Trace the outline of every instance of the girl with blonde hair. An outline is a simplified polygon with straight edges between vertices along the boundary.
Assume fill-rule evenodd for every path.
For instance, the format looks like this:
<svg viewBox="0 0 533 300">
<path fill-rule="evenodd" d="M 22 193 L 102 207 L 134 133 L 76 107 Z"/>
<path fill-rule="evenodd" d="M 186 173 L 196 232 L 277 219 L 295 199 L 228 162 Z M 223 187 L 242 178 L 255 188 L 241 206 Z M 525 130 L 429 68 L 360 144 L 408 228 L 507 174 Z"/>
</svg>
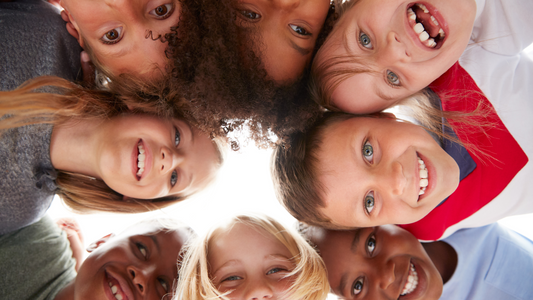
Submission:
<svg viewBox="0 0 533 300">
<path fill-rule="evenodd" d="M 188 247 L 180 270 L 178 286 L 174 299 L 198 300 L 203 299 L 248 299 L 255 298 L 260 299 L 266 298 L 305 300 L 314 300 L 325 299 L 329 290 L 326 271 L 323 262 L 317 253 L 301 236 L 269 217 L 263 217 L 248 215 L 241 215 L 233 218 L 223 225 L 215 228 L 203 237 L 192 242 Z"/>
</svg>

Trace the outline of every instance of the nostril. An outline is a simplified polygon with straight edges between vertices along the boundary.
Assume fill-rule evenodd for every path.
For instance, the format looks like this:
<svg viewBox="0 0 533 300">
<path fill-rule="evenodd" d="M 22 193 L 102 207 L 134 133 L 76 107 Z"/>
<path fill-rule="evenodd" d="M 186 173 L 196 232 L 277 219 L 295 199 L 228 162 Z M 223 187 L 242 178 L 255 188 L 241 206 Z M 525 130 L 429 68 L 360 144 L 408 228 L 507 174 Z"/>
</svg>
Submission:
<svg viewBox="0 0 533 300">
<path fill-rule="evenodd" d="M 130 274 L 134 279 L 136 275 L 135 272 L 136 271 L 131 270 L 130 269 Z"/>
<path fill-rule="evenodd" d="M 140 292 L 143 292 L 144 288 L 143 287 L 141 284 L 137 284 L 138 289 L 139 287 Z"/>
<path fill-rule="evenodd" d="M 400 42 L 399 38 L 396 36 L 395 35 L 395 40 L 398 42 Z"/>
</svg>

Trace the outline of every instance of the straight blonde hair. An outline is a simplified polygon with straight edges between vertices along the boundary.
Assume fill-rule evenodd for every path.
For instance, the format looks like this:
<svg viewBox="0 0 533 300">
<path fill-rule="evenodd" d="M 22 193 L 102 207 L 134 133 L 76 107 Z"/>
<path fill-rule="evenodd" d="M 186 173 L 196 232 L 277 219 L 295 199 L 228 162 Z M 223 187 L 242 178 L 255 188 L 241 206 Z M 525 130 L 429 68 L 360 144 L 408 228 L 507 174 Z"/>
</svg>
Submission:
<svg viewBox="0 0 533 300">
<path fill-rule="evenodd" d="M 291 300 L 322 300 L 326 298 L 329 288 L 325 266 L 322 260 L 315 250 L 296 232 L 288 229 L 270 217 L 249 215 L 242 215 L 232 218 L 226 225 L 243 224 L 252 228 L 266 232 L 283 244 L 292 254 L 295 267 L 287 276 L 295 278 L 287 293 Z M 185 256 L 179 272 L 179 280 L 174 300 L 197 300 L 218 299 L 229 300 L 226 293 L 219 292 L 212 282 L 209 273 L 209 266 L 207 258 L 209 253 L 209 243 L 219 235 L 222 227 L 217 227 L 202 238 L 192 241 L 187 247 Z"/>
</svg>

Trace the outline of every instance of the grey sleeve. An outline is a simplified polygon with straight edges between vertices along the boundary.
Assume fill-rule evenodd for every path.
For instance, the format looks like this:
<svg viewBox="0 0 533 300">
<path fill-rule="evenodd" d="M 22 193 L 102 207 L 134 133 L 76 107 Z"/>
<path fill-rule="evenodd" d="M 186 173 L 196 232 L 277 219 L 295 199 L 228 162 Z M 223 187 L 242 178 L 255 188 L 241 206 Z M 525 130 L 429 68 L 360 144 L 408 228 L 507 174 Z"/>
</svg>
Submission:
<svg viewBox="0 0 533 300">
<path fill-rule="evenodd" d="M 47 215 L 39 221 L 31 225 L 11 233 L 0 236 L 0 269 L 3 273 L 0 277 L 0 299 L 16 299 L 20 300 L 29 299 L 54 299 L 56 294 L 60 291 L 71 281 L 76 277 L 75 264 L 66 234 L 58 227 L 50 217 Z"/>
</svg>

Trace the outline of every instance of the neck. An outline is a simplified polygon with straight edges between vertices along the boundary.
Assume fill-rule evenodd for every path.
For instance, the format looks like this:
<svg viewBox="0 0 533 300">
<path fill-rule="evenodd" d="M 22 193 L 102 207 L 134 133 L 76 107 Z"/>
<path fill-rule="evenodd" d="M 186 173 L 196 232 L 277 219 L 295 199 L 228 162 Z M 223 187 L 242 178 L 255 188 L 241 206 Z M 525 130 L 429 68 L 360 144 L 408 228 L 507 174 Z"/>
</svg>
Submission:
<svg viewBox="0 0 533 300">
<path fill-rule="evenodd" d="M 94 177 L 99 178 L 97 170 L 94 166 L 97 166 L 95 152 L 97 144 L 97 135 L 95 130 L 98 126 L 98 122 L 91 120 L 84 120 L 80 121 L 74 120 L 70 120 L 62 124 L 55 126 L 52 132 L 50 147 L 50 157 L 54 168 L 64 171 L 82 174 Z"/>
<path fill-rule="evenodd" d="M 450 245 L 446 243 L 441 241 L 426 243 L 422 243 L 422 245 L 439 272 L 441 276 L 444 283 L 446 283 L 452 276 L 456 269 L 458 260 L 456 251 Z"/>
<path fill-rule="evenodd" d="M 75 279 L 74 279 L 66 286 L 55 296 L 54 300 L 70 300 L 74 299 L 74 293 Z"/>
</svg>

